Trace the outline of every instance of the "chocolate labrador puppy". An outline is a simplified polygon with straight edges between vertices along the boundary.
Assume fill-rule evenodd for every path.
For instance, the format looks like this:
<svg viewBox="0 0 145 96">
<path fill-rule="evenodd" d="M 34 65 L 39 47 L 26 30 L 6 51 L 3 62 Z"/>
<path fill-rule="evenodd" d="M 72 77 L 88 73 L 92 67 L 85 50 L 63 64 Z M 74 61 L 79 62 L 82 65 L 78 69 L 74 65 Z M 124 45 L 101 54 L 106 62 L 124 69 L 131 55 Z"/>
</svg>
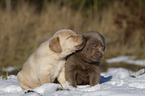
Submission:
<svg viewBox="0 0 145 96">
<path fill-rule="evenodd" d="M 71 85 L 75 87 L 78 85 L 91 84 L 89 85 L 93 86 L 99 83 L 100 79 L 100 71 L 99 64 L 100 66 L 100 61 L 104 59 L 105 42 L 105 38 L 99 33 L 94 31 L 89 31 L 91 32 L 84 33 L 83 36 L 86 43 L 83 49 L 69 56 L 67 59 L 65 67 L 65 77 L 66 79 L 70 84 Z"/>
</svg>

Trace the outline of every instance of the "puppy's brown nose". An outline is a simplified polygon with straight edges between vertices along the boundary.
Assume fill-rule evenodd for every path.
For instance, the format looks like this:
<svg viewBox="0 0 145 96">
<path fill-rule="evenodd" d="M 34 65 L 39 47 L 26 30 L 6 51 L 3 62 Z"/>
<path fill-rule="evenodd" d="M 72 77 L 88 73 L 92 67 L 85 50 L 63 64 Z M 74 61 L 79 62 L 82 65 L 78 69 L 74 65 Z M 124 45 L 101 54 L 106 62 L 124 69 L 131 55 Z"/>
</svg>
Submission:
<svg viewBox="0 0 145 96">
<path fill-rule="evenodd" d="M 99 52 L 97 55 L 97 56 L 99 60 L 103 60 L 104 58 L 104 53 Z"/>
</svg>

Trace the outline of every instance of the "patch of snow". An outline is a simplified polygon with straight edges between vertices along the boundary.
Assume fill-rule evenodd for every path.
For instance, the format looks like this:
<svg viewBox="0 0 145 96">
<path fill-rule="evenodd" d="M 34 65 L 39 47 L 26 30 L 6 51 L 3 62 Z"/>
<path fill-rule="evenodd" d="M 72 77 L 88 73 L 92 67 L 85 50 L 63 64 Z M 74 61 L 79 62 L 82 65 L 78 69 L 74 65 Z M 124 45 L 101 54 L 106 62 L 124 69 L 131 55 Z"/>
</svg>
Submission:
<svg viewBox="0 0 145 96">
<path fill-rule="evenodd" d="M 64 89 L 68 89 L 71 91 L 66 90 L 62 90 L 56 91 L 57 88 L 61 88 L 61 86 L 59 84 L 49 83 L 43 85 L 32 90 L 35 92 L 26 92 L 29 90 L 22 91 L 15 75 L 13 75 L 9 76 L 7 80 L 0 79 L 0 96 L 144 96 L 145 92 L 145 78 L 144 69 L 141 70 L 137 72 L 129 72 L 128 70 L 121 68 L 109 68 L 107 72 L 101 73 L 101 77 L 100 84 L 90 87 L 89 85 L 80 85 L 75 88 L 69 85 L 69 83 L 67 82 L 62 85 Z M 138 74 L 135 78 L 129 77 L 133 74 Z"/>
<path fill-rule="evenodd" d="M 134 82 L 127 85 L 131 86 L 130 87 L 143 88 L 144 90 L 145 86 L 145 82 L 141 83 L 142 82 L 136 82 L 138 83 Z"/>
<path fill-rule="evenodd" d="M 79 91 L 88 91 L 86 92 L 92 91 L 90 92 L 98 90 L 102 87 L 101 86 L 99 83 L 98 85 L 90 87 L 89 85 L 78 86 L 77 89 Z M 97 87 L 96 88 L 96 86 L 97 86 Z"/>
<path fill-rule="evenodd" d="M 145 69 L 141 69 L 137 72 L 132 73 L 132 75 L 136 76 L 134 77 L 138 76 L 139 77 L 144 75 L 141 74 L 145 74 Z M 144 78 L 145 78 L 145 77 L 144 77 Z"/>
<path fill-rule="evenodd" d="M 145 66 L 145 60 L 129 60 L 125 62 L 128 62 L 126 63 L 133 64 L 143 66 Z"/>
<path fill-rule="evenodd" d="M 35 91 L 42 94 L 43 93 L 46 91 L 53 92 L 55 92 L 57 88 L 61 88 L 62 87 L 58 84 L 50 83 L 46 83 L 48 84 L 45 84 L 41 86 L 34 89 L 34 91 Z"/>
<path fill-rule="evenodd" d="M 0 69 L 4 72 L 11 72 L 15 70 L 19 70 L 21 68 L 17 67 L 13 67 L 9 66 L 10 67 Z"/>
<path fill-rule="evenodd" d="M 145 66 L 145 59 L 141 60 L 133 60 L 136 58 L 133 56 L 119 56 L 114 58 L 108 59 L 106 61 L 108 64 L 113 63 L 120 62 L 124 62 L 130 64 L 138 65 L 143 66 Z"/>
<path fill-rule="evenodd" d="M 136 58 L 133 56 L 119 56 L 117 57 L 106 60 L 107 63 L 112 63 L 119 62 L 123 62 L 128 60 Z"/>
<path fill-rule="evenodd" d="M 22 90 L 20 86 L 12 85 L 8 86 L 2 90 L 5 92 L 9 92 L 14 93 L 20 92 Z"/>
</svg>

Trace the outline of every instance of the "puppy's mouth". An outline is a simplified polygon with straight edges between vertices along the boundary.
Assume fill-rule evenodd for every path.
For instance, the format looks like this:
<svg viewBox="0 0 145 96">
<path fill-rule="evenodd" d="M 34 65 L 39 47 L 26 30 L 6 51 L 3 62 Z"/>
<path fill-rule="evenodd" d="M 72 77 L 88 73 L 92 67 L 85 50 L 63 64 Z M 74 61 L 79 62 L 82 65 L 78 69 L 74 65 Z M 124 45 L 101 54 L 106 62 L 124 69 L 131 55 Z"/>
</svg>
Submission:
<svg viewBox="0 0 145 96">
<path fill-rule="evenodd" d="M 88 60 L 82 60 L 85 62 L 91 64 L 96 64 L 94 65 L 99 64 L 100 64 L 100 61 L 96 61 Z"/>
<path fill-rule="evenodd" d="M 91 64 L 99 63 L 103 60 L 103 56 L 102 58 L 97 58 L 99 59 L 94 58 L 96 59 L 90 58 L 82 60 L 84 61 Z"/>
</svg>

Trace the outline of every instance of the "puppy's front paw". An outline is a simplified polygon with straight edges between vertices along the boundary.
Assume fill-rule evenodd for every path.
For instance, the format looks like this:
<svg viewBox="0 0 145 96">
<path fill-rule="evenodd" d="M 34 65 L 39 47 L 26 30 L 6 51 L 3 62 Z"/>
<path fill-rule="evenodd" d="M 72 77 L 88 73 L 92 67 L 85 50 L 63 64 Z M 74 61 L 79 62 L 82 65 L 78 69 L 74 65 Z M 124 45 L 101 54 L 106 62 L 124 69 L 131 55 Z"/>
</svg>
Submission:
<svg viewBox="0 0 145 96">
<path fill-rule="evenodd" d="M 76 88 L 77 88 L 77 84 L 75 82 L 71 82 L 73 83 L 70 83 L 70 85 Z"/>
</svg>

